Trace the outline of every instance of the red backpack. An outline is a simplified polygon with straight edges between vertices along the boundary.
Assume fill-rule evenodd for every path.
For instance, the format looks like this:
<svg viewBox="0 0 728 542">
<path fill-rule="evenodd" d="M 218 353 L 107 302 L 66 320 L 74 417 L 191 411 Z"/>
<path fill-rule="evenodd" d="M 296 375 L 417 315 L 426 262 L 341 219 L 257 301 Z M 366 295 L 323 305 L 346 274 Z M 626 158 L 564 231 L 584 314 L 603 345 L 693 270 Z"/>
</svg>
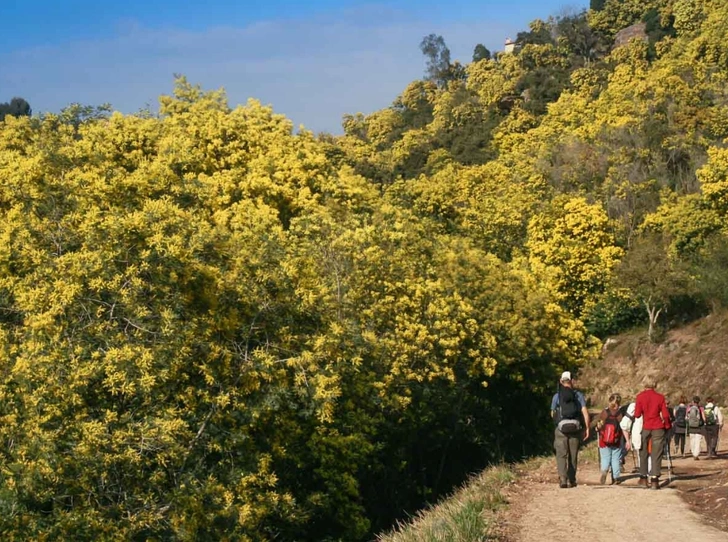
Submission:
<svg viewBox="0 0 728 542">
<path fill-rule="evenodd" d="M 601 432 L 602 442 L 609 447 L 616 447 L 620 446 L 622 433 L 619 424 L 618 417 L 611 415 L 608 409 L 604 409 L 608 414 Z"/>
</svg>

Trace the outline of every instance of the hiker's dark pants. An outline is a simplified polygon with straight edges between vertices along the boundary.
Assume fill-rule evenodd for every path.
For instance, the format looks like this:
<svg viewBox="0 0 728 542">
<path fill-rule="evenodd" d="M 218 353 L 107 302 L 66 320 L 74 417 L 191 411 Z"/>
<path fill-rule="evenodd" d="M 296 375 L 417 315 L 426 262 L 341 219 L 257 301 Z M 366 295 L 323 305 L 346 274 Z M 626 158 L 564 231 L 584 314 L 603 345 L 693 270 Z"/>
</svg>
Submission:
<svg viewBox="0 0 728 542">
<path fill-rule="evenodd" d="M 661 472 L 661 464 L 664 451 L 665 437 L 665 429 L 653 429 L 651 430 L 642 428 L 641 437 L 641 447 L 639 452 L 640 460 L 640 477 L 647 477 L 648 473 L 648 454 L 651 458 L 651 476 L 656 478 L 660 476 Z M 651 455 L 648 451 L 648 445 L 651 440 Z"/>
<path fill-rule="evenodd" d="M 568 481 L 575 483 L 578 458 L 578 453 L 582 436 L 582 431 L 572 434 L 566 435 L 557 428 L 555 429 L 554 446 L 558 472 L 560 483 L 566 483 Z"/>
<path fill-rule="evenodd" d="M 676 449 L 679 453 L 684 455 L 686 436 L 685 432 L 679 433 L 676 431 L 674 435 L 674 441 Z"/>
<path fill-rule="evenodd" d="M 708 456 L 717 456 L 717 448 L 719 432 L 719 425 L 705 425 L 705 435 L 707 447 L 707 452 Z"/>
</svg>

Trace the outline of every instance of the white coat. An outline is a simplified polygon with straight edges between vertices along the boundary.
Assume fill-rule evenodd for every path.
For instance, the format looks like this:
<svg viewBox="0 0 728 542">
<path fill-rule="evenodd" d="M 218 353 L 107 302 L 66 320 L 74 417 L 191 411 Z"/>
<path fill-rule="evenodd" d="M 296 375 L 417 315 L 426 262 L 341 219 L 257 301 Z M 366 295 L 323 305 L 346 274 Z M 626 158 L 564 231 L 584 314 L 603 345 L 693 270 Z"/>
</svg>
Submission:
<svg viewBox="0 0 728 542">
<path fill-rule="evenodd" d="M 628 416 L 624 416 L 619 426 L 624 430 L 630 432 L 630 436 L 633 449 L 640 450 L 642 442 L 641 436 L 643 421 L 642 417 L 636 418 L 632 421 Z M 636 404 L 633 402 L 628 405 L 627 414 L 630 416 L 634 416 Z"/>
</svg>

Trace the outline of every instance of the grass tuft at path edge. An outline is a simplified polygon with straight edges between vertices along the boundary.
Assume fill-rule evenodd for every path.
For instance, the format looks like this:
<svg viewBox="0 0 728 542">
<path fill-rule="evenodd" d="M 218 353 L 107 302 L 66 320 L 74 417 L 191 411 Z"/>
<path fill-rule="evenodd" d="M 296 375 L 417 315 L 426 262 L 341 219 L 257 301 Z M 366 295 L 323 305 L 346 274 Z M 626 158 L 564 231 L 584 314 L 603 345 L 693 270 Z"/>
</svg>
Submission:
<svg viewBox="0 0 728 542">
<path fill-rule="evenodd" d="M 495 531 L 497 512 L 507 505 L 507 500 L 502 490 L 514 482 L 517 476 L 514 466 L 498 465 L 489 468 L 478 475 L 474 476 L 458 490 L 438 504 L 420 512 L 407 523 L 400 523 L 392 532 L 378 536 L 377 542 L 477 542 L 498 539 L 491 536 Z"/>
</svg>

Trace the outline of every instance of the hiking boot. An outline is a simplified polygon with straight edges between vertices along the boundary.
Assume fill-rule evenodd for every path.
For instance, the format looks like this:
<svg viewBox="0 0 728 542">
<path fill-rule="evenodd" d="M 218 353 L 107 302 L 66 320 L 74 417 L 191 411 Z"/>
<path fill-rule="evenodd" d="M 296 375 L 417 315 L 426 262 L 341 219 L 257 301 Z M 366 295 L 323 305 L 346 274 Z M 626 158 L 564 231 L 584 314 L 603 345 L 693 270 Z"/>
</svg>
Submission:
<svg viewBox="0 0 728 542">
<path fill-rule="evenodd" d="M 659 480 L 658 478 L 653 478 L 651 481 L 651 489 L 654 490 L 658 490 L 660 489 Z"/>
<path fill-rule="evenodd" d="M 576 480 L 570 480 L 569 482 L 569 486 L 570 488 L 574 488 L 577 487 L 577 483 Z"/>
<path fill-rule="evenodd" d="M 646 488 L 648 487 L 648 481 L 647 477 L 640 477 L 638 481 L 638 486 L 640 486 Z"/>
<path fill-rule="evenodd" d="M 605 485 L 606 484 L 607 472 L 603 471 L 600 476 L 600 483 L 601 485 Z"/>
<path fill-rule="evenodd" d="M 567 481 L 563 479 L 560 479 L 559 487 L 562 488 L 567 488 Z"/>
<path fill-rule="evenodd" d="M 700 459 L 698 456 L 693 456 L 694 460 L 697 461 Z"/>
<path fill-rule="evenodd" d="M 623 481 L 624 480 L 620 477 L 618 477 L 612 481 L 614 485 L 620 485 Z"/>
</svg>

